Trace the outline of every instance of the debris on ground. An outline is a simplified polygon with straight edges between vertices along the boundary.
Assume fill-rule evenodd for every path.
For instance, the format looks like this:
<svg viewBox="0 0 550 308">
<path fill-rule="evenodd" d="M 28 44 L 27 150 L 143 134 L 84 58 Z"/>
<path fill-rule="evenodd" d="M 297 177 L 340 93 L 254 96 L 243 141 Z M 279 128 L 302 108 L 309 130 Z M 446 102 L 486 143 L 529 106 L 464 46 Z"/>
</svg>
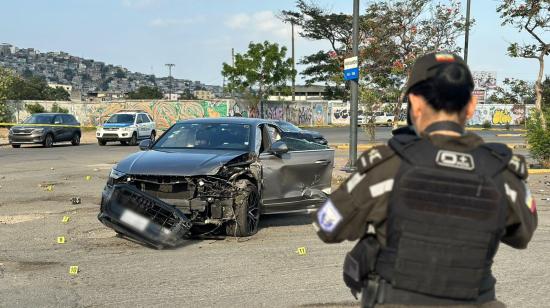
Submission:
<svg viewBox="0 0 550 308">
<path fill-rule="evenodd" d="M 81 198 L 79 197 L 72 197 L 70 200 L 73 205 L 81 204 Z"/>
</svg>

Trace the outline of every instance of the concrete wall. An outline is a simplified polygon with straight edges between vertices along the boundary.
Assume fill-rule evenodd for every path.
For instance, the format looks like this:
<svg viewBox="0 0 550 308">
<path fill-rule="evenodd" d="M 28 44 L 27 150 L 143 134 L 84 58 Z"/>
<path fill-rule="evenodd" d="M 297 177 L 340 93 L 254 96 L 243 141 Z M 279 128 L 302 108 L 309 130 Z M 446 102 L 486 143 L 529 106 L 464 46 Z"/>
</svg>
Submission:
<svg viewBox="0 0 550 308">
<path fill-rule="evenodd" d="M 251 107 L 245 102 L 228 99 L 220 100 L 167 101 L 157 100 L 132 100 L 116 102 L 100 102 L 96 103 L 75 101 L 63 102 L 57 102 L 59 106 L 68 109 L 70 113 L 75 115 L 82 125 L 98 125 L 102 123 L 112 114 L 124 109 L 138 109 L 143 110 L 151 114 L 159 127 L 164 128 L 168 127 L 179 120 L 194 118 L 209 117 L 241 116 L 246 117 L 259 117 L 261 109 L 265 118 L 270 119 L 285 120 L 301 126 L 348 125 L 350 120 L 350 112 L 349 103 L 326 101 L 302 102 L 280 102 L 276 101 L 266 102 L 256 107 Z M 467 124 L 472 125 L 481 125 L 487 121 L 493 125 L 521 125 L 534 106 L 513 105 L 491 104 L 479 104 L 473 117 Z M 29 103 L 39 103 L 49 110 L 55 102 L 51 101 L 9 101 L 5 103 L 13 110 L 16 121 L 20 122 L 28 116 L 24 106 Z M 406 112 L 402 112 L 401 120 L 405 120 Z M 360 110 L 364 110 L 363 106 L 359 106 Z M 406 109 L 405 103 L 401 109 Z"/>
</svg>

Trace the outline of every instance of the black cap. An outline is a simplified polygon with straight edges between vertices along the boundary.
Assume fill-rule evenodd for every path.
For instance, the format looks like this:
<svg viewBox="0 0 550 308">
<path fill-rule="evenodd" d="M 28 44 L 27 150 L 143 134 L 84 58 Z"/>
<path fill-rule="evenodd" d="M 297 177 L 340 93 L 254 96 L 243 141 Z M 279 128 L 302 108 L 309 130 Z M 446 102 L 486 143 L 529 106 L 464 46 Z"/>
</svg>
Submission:
<svg viewBox="0 0 550 308">
<path fill-rule="evenodd" d="M 435 76 L 438 67 L 445 64 L 454 63 L 458 64 L 464 67 L 469 73 L 469 69 L 467 65 L 461 57 L 455 54 L 449 52 L 440 52 L 435 52 L 424 55 L 417 59 L 412 68 L 407 84 L 406 89 L 407 94 L 413 86 L 434 76 Z M 471 76 L 471 72 L 469 75 Z M 473 78 L 472 83 L 473 85 Z"/>
</svg>

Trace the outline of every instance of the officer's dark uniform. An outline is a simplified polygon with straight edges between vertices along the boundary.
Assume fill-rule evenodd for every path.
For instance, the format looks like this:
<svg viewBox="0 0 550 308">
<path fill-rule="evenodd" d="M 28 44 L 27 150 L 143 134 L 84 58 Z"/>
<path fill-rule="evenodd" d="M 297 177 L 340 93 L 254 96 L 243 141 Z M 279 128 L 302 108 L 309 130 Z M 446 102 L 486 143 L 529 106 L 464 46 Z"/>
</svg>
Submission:
<svg viewBox="0 0 550 308">
<path fill-rule="evenodd" d="M 515 155 L 503 144 L 486 144 L 475 134 L 464 134 L 460 125 L 450 122 L 436 122 L 427 128 L 422 136 L 404 134 L 394 136 L 387 145 L 375 147 L 361 155 L 357 162 L 357 171 L 333 193 L 324 205 L 314 215 L 314 226 L 322 240 L 329 243 L 362 239 L 350 254 L 356 254 L 351 260 L 346 259 L 344 278 L 370 282 L 361 286 L 364 306 L 369 300 L 381 307 L 397 305 L 445 306 L 450 305 L 479 305 L 483 307 L 502 307 L 495 299 L 495 279 L 491 272 L 492 260 L 501 241 L 515 248 L 526 248 L 537 225 L 536 207 L 525 181 L 528 175 L 525 160 L 522 156 Z M 433 134 L 437 130 L 455 131 L 461 133 L 461 137 Z M 368 244 L 379 244 L 379 251 L 357 256 L 357 252 L 369 251 Z M 369 224 L 374 227 L 375 235 L 370 237 L 367 233 Z M 366 263 L 372 268 L 365 271 Z"/>
</svg>

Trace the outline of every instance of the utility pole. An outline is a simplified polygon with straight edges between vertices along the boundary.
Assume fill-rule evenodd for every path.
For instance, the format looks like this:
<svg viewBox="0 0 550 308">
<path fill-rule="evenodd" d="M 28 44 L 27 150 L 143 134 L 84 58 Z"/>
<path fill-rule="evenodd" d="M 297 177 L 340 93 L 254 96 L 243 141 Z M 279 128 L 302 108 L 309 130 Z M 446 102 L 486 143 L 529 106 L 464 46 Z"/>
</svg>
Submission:
<svg viewBox="0 0 550 308">
<path fill-rule="evenodd" d="M 468 61 L 468 54 L 469 40 L 470 20 L 470 16 L 471 0 L 467 0 L 467 10 L 466 15 L 465 34 L 464 53 L 464 60 L 466 64 Z"/>
<path fill-rule="evenodd" d="M 358 83 L 359 79 L 354 79 L 350 81 L 351 98 L 350 105 L 351 116 L 350 121 L 350 136 L 349 171 L 351 172 L 355 171 L 356 167 L 357 153 L 357 125 L 358 103 Z M 358 57 L 358 44 L 359 10 L 359 0 L 353 0 L 353 21 L 352 44 L 353 57 Z"/>
<path fill-rule="evenodd" d="M 234 48 L 231 49 L 232 66 L 234 69 L 235 67 L 235 63 Z M 233 88 L 234 84 L 230 85 L 232 86 L 231 93 L 231 99 L 235 100 Z M 227 81 L 230 83 L 233 81 L 230 79 Z"/>
<path fill-rule="evenodd" d="M 164 65 L 167 66 L 169 70 L 169 100 L 171 100 L 172 90 L 172 76 L 171 71 L 173 66 L 174 68 L 175 64 L 169 63 Z"/>
<path fill-rule="evenodd" d="M 294 29 L 294 21 L 292 18 L 290 22 L 291 24 L 291 28 L 292 34 L 291 38 L 292 38 L 291 50 L 292 56 L 292 68 L 294 72 L 295 70 L 295 48 Z M 295 74 L 293 74 L 292 77 L 292 102 L 295 102 Z"/>
</svg>

